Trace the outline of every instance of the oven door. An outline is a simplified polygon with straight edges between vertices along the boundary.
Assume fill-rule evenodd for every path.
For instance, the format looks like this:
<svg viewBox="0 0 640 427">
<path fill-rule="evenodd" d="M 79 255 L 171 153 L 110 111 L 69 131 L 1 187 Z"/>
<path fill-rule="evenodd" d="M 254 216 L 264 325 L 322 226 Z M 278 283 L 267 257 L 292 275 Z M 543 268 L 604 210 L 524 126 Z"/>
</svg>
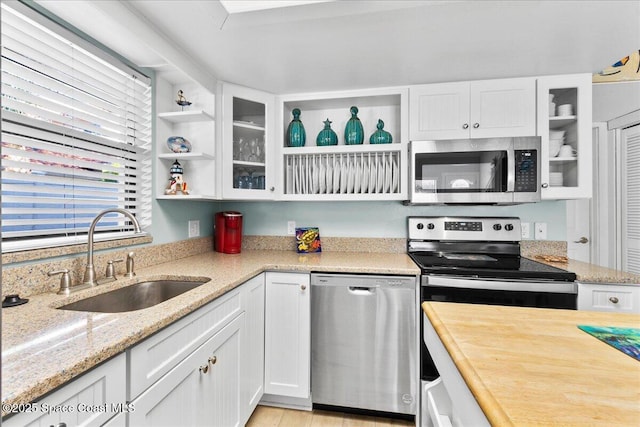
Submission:
<svg viewBox="0 0 640 427">
<path fill-rule="evenodd" d="M 421 303 L 425 301 L 436 301 L 460 303 L 472 303 L 494 305 L 565 309 L 577 309 L 577 286 L 574 282 L 552 281 L 528 281 L 480 279 L 462 277 L 433 275 L 422 275 L 421 280 Z M 439 375 L 423 340 L 421 346 L 421 380 L 426 381 L 434 381 Z M 423 336 L 423 325 L 421 324 L 421 336 Z"/>
</svg>

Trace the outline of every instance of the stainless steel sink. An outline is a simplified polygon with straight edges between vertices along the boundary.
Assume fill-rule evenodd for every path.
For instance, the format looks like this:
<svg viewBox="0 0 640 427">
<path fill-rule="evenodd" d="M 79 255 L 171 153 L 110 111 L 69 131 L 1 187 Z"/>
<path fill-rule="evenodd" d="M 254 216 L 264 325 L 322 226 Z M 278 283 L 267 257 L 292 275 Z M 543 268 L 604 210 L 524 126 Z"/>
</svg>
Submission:
<svg viewBox="0 0 640 427">
<path fill-rule="evenodd" d="M 108 313 L 116 313 L 139 310 L 153 306 L 200 286 L 208 281 L 162 280 L 157 280 L 153 281 L 146 281 L 118 289 L 71 303 L 60 307 L 57 309 L 80 311 Z"/>
</svg>

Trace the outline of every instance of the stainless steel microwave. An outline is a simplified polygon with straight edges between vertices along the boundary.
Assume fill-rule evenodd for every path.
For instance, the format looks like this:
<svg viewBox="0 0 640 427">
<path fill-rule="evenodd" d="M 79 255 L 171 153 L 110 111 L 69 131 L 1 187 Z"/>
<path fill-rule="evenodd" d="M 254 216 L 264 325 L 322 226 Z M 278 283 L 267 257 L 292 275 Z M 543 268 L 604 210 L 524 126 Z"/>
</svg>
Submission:
<svg viewBox="0 0 640 427">
<path fill-rule="evenodd" d="M 424 141 L 411 141 L 410 146 L 410 204 L 509 204 L 540 201 L 540 137 L 514 137 L 483 139 Z"/>
</svg>

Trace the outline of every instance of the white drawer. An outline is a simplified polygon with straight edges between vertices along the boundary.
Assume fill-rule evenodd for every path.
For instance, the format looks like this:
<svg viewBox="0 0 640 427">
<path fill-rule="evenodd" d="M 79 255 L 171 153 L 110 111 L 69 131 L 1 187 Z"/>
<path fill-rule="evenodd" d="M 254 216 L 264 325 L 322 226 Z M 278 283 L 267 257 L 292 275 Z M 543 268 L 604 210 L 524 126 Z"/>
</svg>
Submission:
<svg viewBox="0 0 640 427">
<path fill-rule="evenodd" d="M 578 310 L 584 310 L 613 312 L 640 313 L 640 287 L 636 285 L 620 285 L 590 284 L 578 283 Z"/>
<path fill-rule="evenodd" d="M 242 312 L 240 293 L 240 288 L 236 288 L 194 312 L 167 327 L 133 347 L 129 351 L 129 359 L 130 387 L 128 396 L 132 400 L 159 379 L 213 335 L 229 323 Z"/>
</svg>

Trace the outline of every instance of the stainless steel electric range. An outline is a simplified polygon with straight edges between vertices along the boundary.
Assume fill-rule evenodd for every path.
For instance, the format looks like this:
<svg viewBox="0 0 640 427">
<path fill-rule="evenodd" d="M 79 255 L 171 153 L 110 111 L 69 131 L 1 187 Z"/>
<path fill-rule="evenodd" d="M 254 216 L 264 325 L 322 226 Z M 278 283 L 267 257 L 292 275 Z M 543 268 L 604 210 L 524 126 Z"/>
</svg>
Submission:
<svg viewBox="0 0 640 427">
<path fill-rule="evenodd" d="M 421 269 L 421 301 L 437 301 L 551 308 L 576 309 L 577 295 L 576 274 L 522 257 L 520 248 L 521 234 L 520 219 L 515 217 L 408 217 L 408 254 Z M 424 344 L 422 344 L 421 357 L 421 377 L 423 381 L 431 381 L 439 376 Z"/>
</svg>

